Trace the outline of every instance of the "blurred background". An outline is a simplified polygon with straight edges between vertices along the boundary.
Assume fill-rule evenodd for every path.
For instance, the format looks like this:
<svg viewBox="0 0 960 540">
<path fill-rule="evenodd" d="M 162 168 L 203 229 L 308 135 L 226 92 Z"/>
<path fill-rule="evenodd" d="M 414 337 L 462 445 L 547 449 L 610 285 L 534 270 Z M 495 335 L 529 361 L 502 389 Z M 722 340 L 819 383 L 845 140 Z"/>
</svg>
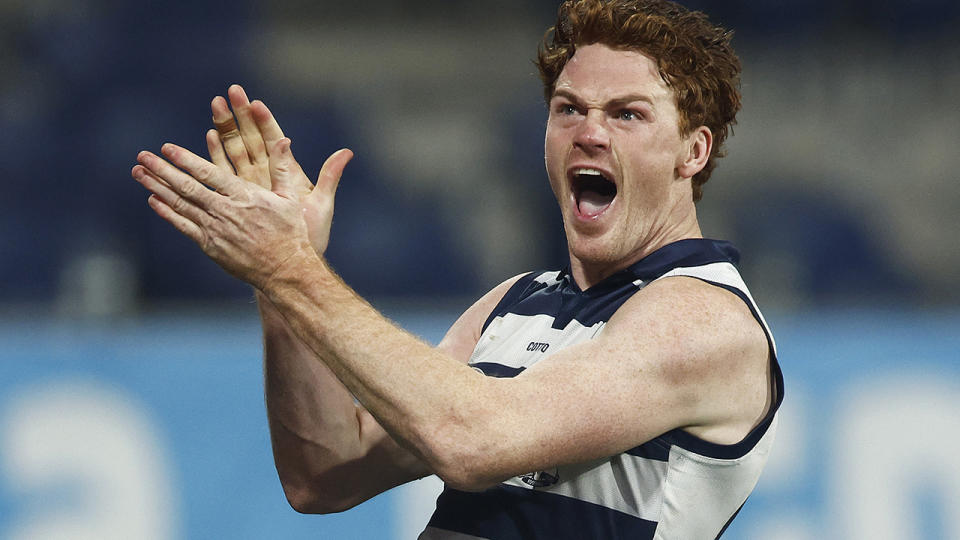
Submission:
<svg viewBox="0 0 960 540">
<path fill-rule="evenodd" d="M 273 469 L 262 399 L 258 324 L 250 289 L 228 277 L 146 206 L 146 192 L 128 176 L 137 152 L 172 141 L 205 155 L 203 134 L 210 126 L 209 101 L 236 81 L 271 106 L 310 176 L 331 152 L 346 145 L 356 152 L 340 186 L 329 259 L 349 284 L 405 327 L 433 342 L 474 299 L 509 275 L 566 264 L 559 217 L 542 168 L 545 109 L 533 59 L 539 39 L 555 19 L 558 2 L 505 0 L 144 2 L 109 0 L 0 1 L 0 538 L 412 538 L 424 524 L 439 483 L 422 480 L 337 516 L 302 516 L 287 507 Z M 757 490 L 725 537 L 747 539 L 960 539 L 960 342 L 959 153 L 960 127 L 960 4 L 949 0 L 722 2 L 686 1 L 736 32 L 735 45 L 744 63 L 744 110 L 698 210 L 705 235 L 732 240 L 743 251 L 741 270 L 777 337 L 788 389 L 777 449 Z"/>
</svg>

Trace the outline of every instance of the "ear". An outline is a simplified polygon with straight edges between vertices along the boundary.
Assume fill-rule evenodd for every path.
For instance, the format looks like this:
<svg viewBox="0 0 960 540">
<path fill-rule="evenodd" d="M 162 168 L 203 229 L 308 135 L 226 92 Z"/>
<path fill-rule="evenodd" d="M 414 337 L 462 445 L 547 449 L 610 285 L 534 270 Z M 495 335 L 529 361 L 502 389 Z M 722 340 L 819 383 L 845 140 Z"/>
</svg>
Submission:
<svg viewBox="0 0 960 540">
<path fill-rule="evenodd" d="M 713 143 L 713 138 L 711 130 L 705 126 L 700 126 L 691 132 L 685 139 L 684 144 L 686 151 L 678 158 L 677 171 L 678 175 L 682 178 L 691 178 L 704 168 L 711 154 Z"/>
</svg>

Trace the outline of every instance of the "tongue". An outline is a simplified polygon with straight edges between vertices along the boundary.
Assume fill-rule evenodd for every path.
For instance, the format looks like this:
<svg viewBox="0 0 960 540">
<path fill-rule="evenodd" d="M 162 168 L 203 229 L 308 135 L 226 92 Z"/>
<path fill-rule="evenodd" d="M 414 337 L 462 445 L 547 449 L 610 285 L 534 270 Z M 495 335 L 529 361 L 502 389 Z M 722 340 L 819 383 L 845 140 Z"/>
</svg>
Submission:
<svg viewBox="0 0 960 540">
<path fill-rule="evenodd" d="M 590 190 L 585 190 L 580 193 L 578 207 L 581 214 L 588 217 L 592 217 L 600 214 L 609 206 L 612 201 L 613 197 Z"/>
</svg>

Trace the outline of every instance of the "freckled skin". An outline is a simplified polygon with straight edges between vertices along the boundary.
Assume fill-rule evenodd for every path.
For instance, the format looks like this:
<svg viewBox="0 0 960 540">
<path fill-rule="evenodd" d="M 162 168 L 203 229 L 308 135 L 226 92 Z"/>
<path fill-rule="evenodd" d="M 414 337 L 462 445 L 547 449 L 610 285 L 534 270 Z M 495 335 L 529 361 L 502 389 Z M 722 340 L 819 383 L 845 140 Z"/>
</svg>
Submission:
<svg viewBox="0 0 960 540">
<path fill-rule="evenodd" d="M 652 59 L 638 52 L 615 50 L 603 45 L 595 44 L 579 48 L 558 77 L 550 107 L 545 140 L 545 163 L 551 185 L 562 213 L 574 277 L 581 286 L 588 287 L 664 245 L 679 239 L 701 237 L 693 202 L 690 178 L 702 168 L 702 145 L 709 155 L 709 130 L 702 128 L 683 136 L 679 130 L 679 116 L 673 93 L 660 76 Z M 596 165 L 612 174 L 619 190 L 611 206 L 600 215 L 589 219 L 578 216 L 569 178 L 570 168 L 575 165 Z"/>
</svg>

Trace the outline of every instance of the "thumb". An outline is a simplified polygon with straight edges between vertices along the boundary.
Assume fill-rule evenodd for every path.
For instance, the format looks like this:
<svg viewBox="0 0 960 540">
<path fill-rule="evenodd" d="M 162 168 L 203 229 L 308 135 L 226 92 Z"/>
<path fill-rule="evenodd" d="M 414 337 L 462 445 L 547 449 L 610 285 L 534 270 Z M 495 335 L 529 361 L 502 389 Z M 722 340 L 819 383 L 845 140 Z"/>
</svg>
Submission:
<svg viewBox="0 0 960 540">
<path fill-rule="evenodd" d="M 354 153 L 349 149 L 344 148 L 337 151 L 327 158 L 322 167 L 319 173 L 316 185 L 308 197 L 312 199 L 319 197 L 332 197 L 335 193 L 343 172 L 348 162 L 354 157 Z"/>
<path fill-rule="evenodd" d="M 332 223 L 334 203 L 334 195 L 345 166 L 353 157 L 353 152 L 348 149 L 342 149 L 329 156 L 320 171 L 316 185 L 310 193 L 304 198 L 302 208 L 310 242 L 318 254 L 323 255 L 329 242 L 330 231 Z"/>
</svg>

